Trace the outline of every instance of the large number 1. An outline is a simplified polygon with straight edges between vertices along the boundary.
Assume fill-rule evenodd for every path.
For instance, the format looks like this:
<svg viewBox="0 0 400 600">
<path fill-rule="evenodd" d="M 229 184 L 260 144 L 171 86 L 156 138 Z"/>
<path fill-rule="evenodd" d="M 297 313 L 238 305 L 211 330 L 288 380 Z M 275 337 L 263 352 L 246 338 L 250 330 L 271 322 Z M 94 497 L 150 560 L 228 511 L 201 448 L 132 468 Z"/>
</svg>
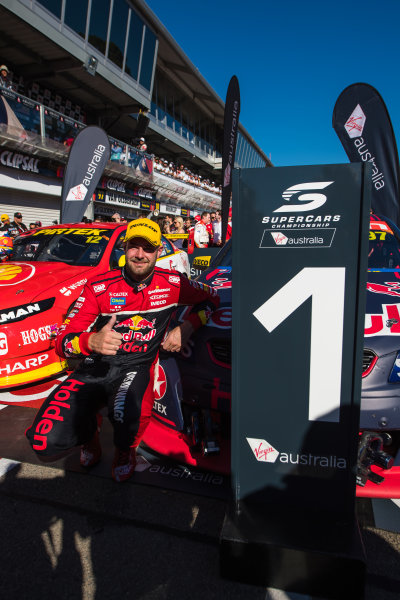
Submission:
<svg viewBox="0 0 400 600">
<path fill-rule="evenodd" d="M 337 268 L 304 268 L 253 313 L 253 314 L 270 333 L 311 296 L 312 300 L 311 329 L 310 378 L 309 387 L 309 421 L 320 421 L 339 422 L 339 415 L 341 387 L 342 353 L 344 306 L 345 274 L 345 267 Z"/>
</svg>

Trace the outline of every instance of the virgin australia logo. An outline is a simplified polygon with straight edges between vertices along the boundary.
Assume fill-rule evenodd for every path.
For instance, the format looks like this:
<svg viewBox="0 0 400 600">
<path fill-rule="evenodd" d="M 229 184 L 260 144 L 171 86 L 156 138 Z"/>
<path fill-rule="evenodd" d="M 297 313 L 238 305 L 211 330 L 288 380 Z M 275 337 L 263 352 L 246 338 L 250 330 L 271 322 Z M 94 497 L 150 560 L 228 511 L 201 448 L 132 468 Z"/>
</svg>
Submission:
<svg viewBox="0 0 400 600">
<path fill-rule="evenodd" d="M 347 121 L 344 126 L 350 138 L 360 137 L 362 135 L 364 126 L 366 121 L 366 117 L 360 105 L 358 103 L 351 115 Z"/>
<path fill-rule="evenodd" d="M 270 232 L 273 238 L 276 245 L 286 245 L 288 241 L 288 237 L 286 237 L 283 233 L 279 232 Z"/>
</svg>

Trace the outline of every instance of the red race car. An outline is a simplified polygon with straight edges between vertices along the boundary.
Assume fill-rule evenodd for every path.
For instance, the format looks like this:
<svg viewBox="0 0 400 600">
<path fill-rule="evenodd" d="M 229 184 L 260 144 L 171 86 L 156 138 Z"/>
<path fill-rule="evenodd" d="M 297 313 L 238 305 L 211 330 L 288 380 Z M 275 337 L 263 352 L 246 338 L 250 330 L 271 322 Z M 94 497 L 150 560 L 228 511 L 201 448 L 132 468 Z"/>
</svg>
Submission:
<svg viewBox="0 0 400 600">
<path fill-rule="evenodd" d="M 105 223 L 59 225 L 39 228 L 25 233 L 14 240 L 12 261 L 0 264 L 0 286 L 2 299 L 0 313 L 0 402 L 5 403 L 27 401 L 37 403 L 54 384 L 54 378 L 67 371 L 67 362 L 56 355 L 54 348 L 54 341 L 58 328 L 64 320 L 73 304 L 78 300 L 80 292 L 89 278 L 121 265 L 124 258 L 122 244 L 127 224 Z M 158 265 L 170 269 L 176 269 L 189 275 L 189 262 L 185 252 L 176 248 L 171 242 L 163 238 L 163 254 L 158 260 Z M 37 389 L 20 387 L 45 381 Z"/>
</svg>

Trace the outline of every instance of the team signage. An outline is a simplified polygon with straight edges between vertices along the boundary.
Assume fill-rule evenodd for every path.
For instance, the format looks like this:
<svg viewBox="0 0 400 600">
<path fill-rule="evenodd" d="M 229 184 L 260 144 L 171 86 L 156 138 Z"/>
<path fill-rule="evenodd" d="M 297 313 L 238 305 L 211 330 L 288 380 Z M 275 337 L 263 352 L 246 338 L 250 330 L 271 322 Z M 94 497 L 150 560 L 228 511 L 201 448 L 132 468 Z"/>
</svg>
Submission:
<svg viewBox="0 0 400 600">
<path fill-rule="evenodd" d="M 242 170 L 235 175 L 233 202 L 234 220 L 240 223 L 233 246 L 233 326 L 232 469 L 237 502 L 242 501 L 324 510 L 344 516 L 354 514 L 355 472 L 361 380 L 367 262 L 369 201 L 367 194 L 368 182 L 365 164 Z"/>
<path fill-rule="evenodd" d="M 372 185 L 371 204 L 374 212 L 390 218 L 399 226 L 400 220 L 400 212 L 399 199 L 400 187 L 399 160 L 396 142 L 390 117 L 386 106 L 382 98 L 376 89 L 366 83 L 357 83 L 349 86 L 341 93 L 336 102 L 333 113 L 333 126 L 351 162 L 368 162 L 371 166 L 370 172 Z"/>
<path fill-rule="evenodd" d="M 28 155 L 22 154 L 15 152 L 5 150 L 0 153 L 0 163 L 5 166 L 35 173 L 39 173 L 38 162 L 39 164 L 39 159 Z"/>
<path fill-rule="evenodd" d="M 110 156 L 110 144 L 107 135 L 101 128 L 94 126 L 88 126 L 77 135 L 70 149 L 68 162 L 64 174 L 62 192 L 62 222 L 79 222 L 84 214 Z"/>
</svg>

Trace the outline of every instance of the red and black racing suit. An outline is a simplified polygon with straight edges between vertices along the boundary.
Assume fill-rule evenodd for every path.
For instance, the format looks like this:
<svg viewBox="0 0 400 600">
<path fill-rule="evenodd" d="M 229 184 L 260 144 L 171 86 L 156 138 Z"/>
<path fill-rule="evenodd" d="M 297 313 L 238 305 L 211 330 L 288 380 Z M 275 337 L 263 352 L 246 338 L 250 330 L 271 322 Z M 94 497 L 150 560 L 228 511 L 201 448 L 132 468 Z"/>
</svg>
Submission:
<svg viewBox="0 0 400 600">
<path fill-rule="evenodd" d="M 39 456 L 53 456 L 73 447 L 88 442 L 93 436 L 97 426 L 96 413 L 101 407 L 108 406 L 108 414 L 114 430 L 114 445 L 121 449 L 137 446 L 150 419 L 153 401 L 154 374 L 160 345 L 165 335 L 172 313 L 178 305 L 194 305 L 188 318 L 195 330 L 206 323 L 209 315 L 219 304 L 219 297 L 213 289 L 194 281 L 190 281 L 178 272 L 155 268 L 154 272 L 145 281 L 138 283 L 131 280 L 124 269 L 110 271 L 88 282 L 60 330 L 56 342 L 56 352 L 63 357 L 83 357 L 81 364 L 46 400 L 26 434 L 33 448 Z M 88 346 L 88 339 L 93 331 L 99 331 L 108 321 L 113 313 L 118 317 L 113 329 L 121 334 L 123 339 L 116 355 L 109 356 L 92 353 Z"/>
</svg>

